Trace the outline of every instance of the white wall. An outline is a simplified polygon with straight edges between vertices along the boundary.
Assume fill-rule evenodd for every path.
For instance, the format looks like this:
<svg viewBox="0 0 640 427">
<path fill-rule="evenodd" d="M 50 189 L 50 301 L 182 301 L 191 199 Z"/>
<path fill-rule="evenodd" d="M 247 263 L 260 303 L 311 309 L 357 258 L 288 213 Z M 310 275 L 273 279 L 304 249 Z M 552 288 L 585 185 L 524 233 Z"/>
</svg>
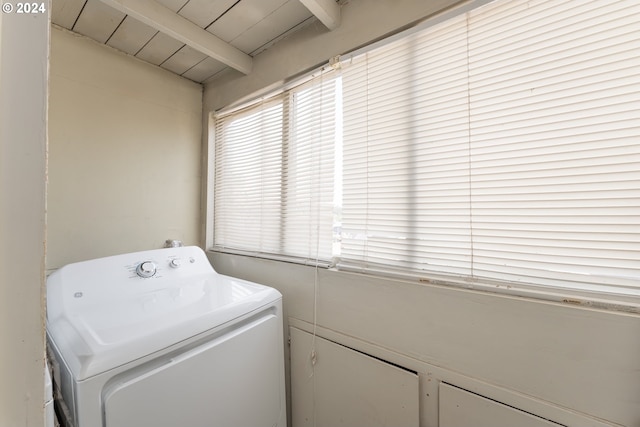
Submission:
<svg viewBox="0 0 640 427">
<path fill-rule="evenodd" d="M 35 427 L 44 425 L 44 341 L 42 289 L 44 277 L 45 240 L 46 146 L 47 74 L 48 70 L 49 24 L 48 14 L 20 15 L 0 12 L 0 415 L 0 426 L 15 427 Z"/>
<path fill-rule="evenodd" d="M 78 35 L 54 26 L 52 32 L 49 132 L 50 141 L 48 215 L 49 219 L 47 269 L 54 269 L 71 262 L 128 252 L 162 247 L 166 239 L 178 239 L 187 244 L 198 244 L 200 235 L 200 205 L 202 86 Z"/>
<path fill-rule="evenodd" d="M 468 387 L 481 387 L 478 391 L 513 400 L 514 405 L 570 425 L 599 425 L 599 420 L 628 426 L 640 424 L 640 315 L 599 310 L 558 303 L 479 292 L 415 282 L 383 279 L 320 269 L 317 285 L 317 329 L 331 339 L 417 370 L 423 379 L 432 376 L 462 382 Z M 254 72 L 246 77 L 230 71 L 205 86 L 205 111 L 213 111 L 290 78 L 339 54 L 430 14 L 449 2 L 351 0 L 344 5 L 342 26 L 331 34 L 316 23 L 289 37 L 255 57 Z M 290 323 L 298 327 L 311 324 L 314 317 L 314 268 L 213 252 L 210 257 L 215 268 L 220 272 L 273 286 L 283 292 L 285 313 Z M 437 386 L 428 385 L 429 378 L 421 382 L 421 426 L 438 426 Z M 309 374 L 293 370 L 291 377 Z"/>
</svg>

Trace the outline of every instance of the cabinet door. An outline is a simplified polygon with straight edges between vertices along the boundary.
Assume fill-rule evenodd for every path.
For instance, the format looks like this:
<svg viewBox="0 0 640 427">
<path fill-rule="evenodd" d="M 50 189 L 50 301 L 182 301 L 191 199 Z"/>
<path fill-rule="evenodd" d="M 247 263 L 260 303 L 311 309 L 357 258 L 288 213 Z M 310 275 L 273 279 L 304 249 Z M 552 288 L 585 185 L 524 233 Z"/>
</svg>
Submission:
<svg viewBox="0 0 640 427">
<path fill-rule="evenodd" d="M 314 426 L 319 427 L 375 427 L 380 426 L 419 427 L 419 394 L 417 374 L 330 341 L 317 337 L 313 339 L 312 335 L 297 328 L 290 328 L 291 344 L 292 427 Z M 311 352 L 315 348 L 315 364 L 312 363 Z"/>
<path fill-rule="evenodd" d="M 441 382 L 439 390 L 439 427 L 515 427 L 557 427 L 561 425 L 542 418 L 455 387 Z"/>
</svg>

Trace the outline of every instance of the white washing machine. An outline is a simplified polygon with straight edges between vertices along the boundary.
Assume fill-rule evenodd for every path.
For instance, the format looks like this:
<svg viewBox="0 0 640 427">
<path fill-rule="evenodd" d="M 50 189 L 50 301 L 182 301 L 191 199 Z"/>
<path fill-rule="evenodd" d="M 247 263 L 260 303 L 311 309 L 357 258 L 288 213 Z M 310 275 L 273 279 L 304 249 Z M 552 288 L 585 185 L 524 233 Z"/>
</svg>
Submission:
<svg viewBox="0 0 640 427">
<path fill-rule="evenodd" d="M 78 427 L 286 427 L 283 326 L 281 294 L 272 288 L 218 274 L 214 271 L 202 250 L 196 247 L 178 247 L 120 255 L 67 265 L 50 275 L 47 281 L 47 332 L 54 387 L 58 397 L 58 415 L 62 424 Z"/>
</svg>

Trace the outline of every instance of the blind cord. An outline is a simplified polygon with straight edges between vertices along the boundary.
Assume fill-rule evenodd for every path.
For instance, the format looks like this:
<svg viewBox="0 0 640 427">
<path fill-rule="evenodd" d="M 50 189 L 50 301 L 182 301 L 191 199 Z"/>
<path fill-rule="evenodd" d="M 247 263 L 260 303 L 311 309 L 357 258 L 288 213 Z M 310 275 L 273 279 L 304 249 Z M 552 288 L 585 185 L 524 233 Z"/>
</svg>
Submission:
<svg viewBox="0 0 640 427">
<path fill-rule="evenodd" d="M 316 204 L 316 231 L 315 235 L 316 239 L 314 276 L 313 293 L 314 291 L 313 304 L 313 329 L 310 355 L 312 390 L 312 407 L 313 427 L 316 427 L 317 422 L 316 418 L 316 393 L 315 366 L 317 362 L 316 342 L 317 330 L 317 309 L 319 270 L 318 266 L 319 262 L 320 238 L 320 204 L 319 200 Z M 317 182 L 321 182 L 322 168 L 322 155 L 321 148 L 317 154 L 317 161 L 318 165 L 317 172 L 320 178 Z M 324 99 L 323 93 L 324 89 L 323 80 L 323 74 L 320 78 L 321 95 L 321 100 Z M 320 121 L 320 125 L 319 129 L 323 129 L 322 122 L 323 115 L 319 113 Z M 310 211 L 311 213 L 312 201 L 310 197 Z"/>
</svg>

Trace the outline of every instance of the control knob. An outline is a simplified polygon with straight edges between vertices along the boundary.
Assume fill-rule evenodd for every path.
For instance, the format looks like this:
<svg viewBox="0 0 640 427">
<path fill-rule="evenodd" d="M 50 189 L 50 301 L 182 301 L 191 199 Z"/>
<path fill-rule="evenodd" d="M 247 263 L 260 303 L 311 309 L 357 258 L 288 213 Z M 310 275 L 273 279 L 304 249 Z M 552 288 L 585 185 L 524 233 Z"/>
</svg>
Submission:
<svg viewBox="0 0 640 427">
<path fill-rule="evenodd" d="M 179 268 L 182 264 L 181 260 L 179 259 L 172 259 L 169 264 L 171 268 Z"/>
<path fill-rule="evenodd" d="M 157 268 L 155 264 L 151 261 L 145 261 L 140 264 L 136 267 L 136 272 L 140 277 L 147 278 L 154 276 L 156 274 Z"/>
</svg>

